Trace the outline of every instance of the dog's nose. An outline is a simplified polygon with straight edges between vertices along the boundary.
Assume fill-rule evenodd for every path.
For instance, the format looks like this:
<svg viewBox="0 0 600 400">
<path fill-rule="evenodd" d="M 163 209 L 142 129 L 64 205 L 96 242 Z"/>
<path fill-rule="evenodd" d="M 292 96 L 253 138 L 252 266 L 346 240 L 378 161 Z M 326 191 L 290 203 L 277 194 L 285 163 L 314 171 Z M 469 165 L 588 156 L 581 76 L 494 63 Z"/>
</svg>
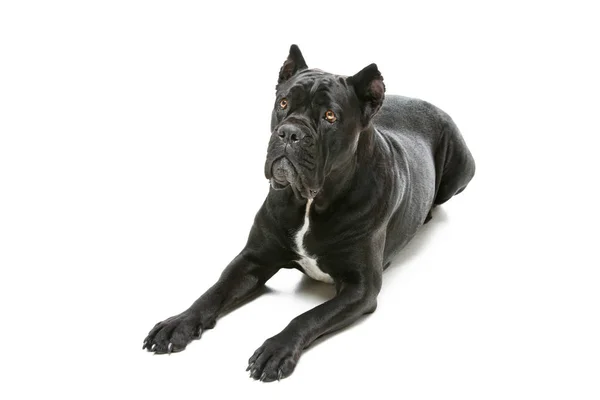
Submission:
<svg viewBox="0 0 600 400">
<path fill-rule="evenodd" d="M 277 134 L 280 139 L 287 143 L 294 144 L 301 140 L 303 136 L 302 131 L 298 128 L 292 125 L 285 125 L 277 128 Z"/>
</svg>

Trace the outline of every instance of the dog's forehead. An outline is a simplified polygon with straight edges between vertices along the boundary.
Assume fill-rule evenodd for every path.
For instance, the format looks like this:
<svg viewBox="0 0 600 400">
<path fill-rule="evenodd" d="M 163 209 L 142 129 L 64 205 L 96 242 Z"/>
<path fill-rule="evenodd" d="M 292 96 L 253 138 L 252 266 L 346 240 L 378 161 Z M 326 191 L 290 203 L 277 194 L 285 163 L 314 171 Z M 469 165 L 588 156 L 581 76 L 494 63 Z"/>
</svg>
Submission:
<svg viewBox="0 0 600 400">
<path fill-rule="evenodd" d="M 343 94 L 348 87 L 346 81 L 345 77 L 333 74 L 316 69 L 309 69 L 302 71 L 292 78 L 286 86 L 281 88 L 285 92 L 299 91 L 303 92 L 311 97 L 317 93 L 321 93 L 325 92 L 333 96 L 337 96 Z"/>
</svg>

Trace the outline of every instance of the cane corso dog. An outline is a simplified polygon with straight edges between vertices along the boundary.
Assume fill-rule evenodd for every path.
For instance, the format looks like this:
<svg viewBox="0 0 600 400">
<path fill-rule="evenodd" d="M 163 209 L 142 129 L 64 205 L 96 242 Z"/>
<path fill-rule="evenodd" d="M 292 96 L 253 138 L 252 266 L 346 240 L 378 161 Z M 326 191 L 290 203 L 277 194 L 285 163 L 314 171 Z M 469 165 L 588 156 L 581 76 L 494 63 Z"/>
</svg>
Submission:
<svg viewBox="0 0 600 400">
<path fill-rule="evenodd" d="M 386 94 L 383 78 L 376 64 L 369 65 L 353 76 L 337 75 L 308 67 L 298 47 L 293 44 L 279 73 L 264 172 L 270 183 L 269 193 L 256 216 L 245 247 L 225 269 L 217 282 L 185 311 L 155 325 L 142 346 L 157 355 L 181 351 L 205 330 L 213 328 L 220 315 L 253 294 L 282 268 L 294 268 L 314 279 L 335 285 L 336 294 L 333 298 L 295 318 L 279 333 L 265 341 L 249 359 L 248 369 L 252 378 L 268 382 L 287 377 L 293 372 L 302 353 L 315 339 L 353 323 L 363 315 L 375 311 L 383 273 L 395 256 L 413 237 L 419 228 L 431 218 L 431 210 L 465 189 L 475 173 L 474 160 L 457 127 L 448 115 L 429 103 L 415 99 Z"/>
</svg>

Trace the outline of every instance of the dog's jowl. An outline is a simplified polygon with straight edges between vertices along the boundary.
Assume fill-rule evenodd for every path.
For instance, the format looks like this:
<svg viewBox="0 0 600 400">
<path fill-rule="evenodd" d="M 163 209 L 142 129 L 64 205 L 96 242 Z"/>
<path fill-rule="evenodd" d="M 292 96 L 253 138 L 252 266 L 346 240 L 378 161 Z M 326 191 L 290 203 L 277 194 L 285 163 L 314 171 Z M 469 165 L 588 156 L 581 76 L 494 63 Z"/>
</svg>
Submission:
<svg viewBox="0 0 600 400">
<path fill-rule="evenodd" d="M 279 73 L 271 122 L 271 132 L 264 172 L 271 185 L 269 193 L 257 214 L 246 245 L 239 254 L 225 269 L 217 282 L 185 311 L 155 325 L 146 338 L 143 347 L 158 354 L 182 351 L 193 340 L 199 338 L 203 330 L 213 328 L 220 315 L 254 293 L 282 268 L 296 268 L 314 279 L 335 284 L 336 297 L 293 319 L 281 332 L 266 340 L 250 358 L 248 369 L 255 380 L 272 381 L 289 376 L 294 370 L 303 350 L 319 337 L 353 323 L 359 317 L 376 309 L 384 269 L 431 216 L 431 209 L 463 191 L 475 173 L 474 160 L 454 122 L 446 113 L 424 101 L 386 94 L 383 77 L 374 63 L 352 76 L 336 75 L 308 67 L 298 47 L 293 45 Z"/>
</svg>

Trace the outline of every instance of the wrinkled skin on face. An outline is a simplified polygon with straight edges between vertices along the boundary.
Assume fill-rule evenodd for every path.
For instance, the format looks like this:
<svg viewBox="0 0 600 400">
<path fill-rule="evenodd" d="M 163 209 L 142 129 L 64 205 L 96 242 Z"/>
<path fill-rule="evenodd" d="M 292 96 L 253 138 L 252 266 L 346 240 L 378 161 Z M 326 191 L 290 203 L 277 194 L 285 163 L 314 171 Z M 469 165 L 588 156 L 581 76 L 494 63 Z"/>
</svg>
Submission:
<svg viewBox="0 0 600 400">
<path fill-rule="evenodd" d="M 297 198 L 313 199 L 322 187 L 327 176 L 349 163 L 356 151 L 359 135 L 364 126 L 364 105 L 359 98 L 361 81 L 369 77 L 369 84 L 373 79 L 365 72 L 368 67 L 353 77 L 348 77 L 327 73 L 317 69 L 308 69 L 299 51 L 293 45 L 289 56 L 281 69 L 271 121 L 271 136 L 268 147 L 265 165 L 265 175 L 274 189 L 282 189 L 290 185 Z"/>
</svg>

